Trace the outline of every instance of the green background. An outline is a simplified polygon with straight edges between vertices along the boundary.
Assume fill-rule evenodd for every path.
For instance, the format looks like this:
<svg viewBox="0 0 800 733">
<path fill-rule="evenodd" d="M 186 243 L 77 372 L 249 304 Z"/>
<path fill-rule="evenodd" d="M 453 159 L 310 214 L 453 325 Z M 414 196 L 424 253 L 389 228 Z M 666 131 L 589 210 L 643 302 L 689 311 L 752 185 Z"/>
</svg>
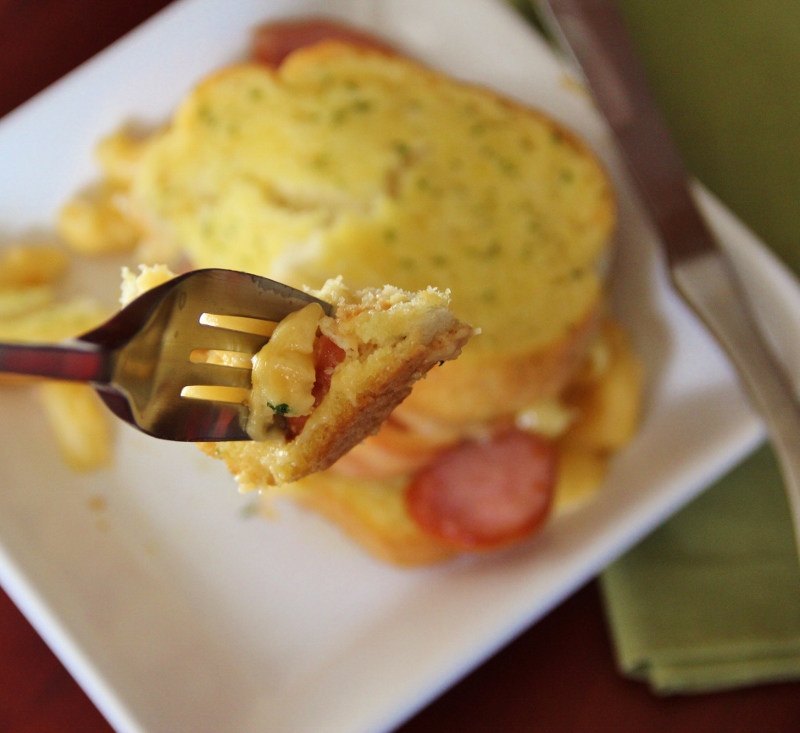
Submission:
<svg viewBox="0 0 800 733">
<path fill-rule="evenodd" d="M 690 171 L 723 200 L 745 222 L 791 266 L 800 273 L 800 2 L 795 0 L 620 0 L 620 5 L 645 64 L 655 92 Z"/>
</svg>

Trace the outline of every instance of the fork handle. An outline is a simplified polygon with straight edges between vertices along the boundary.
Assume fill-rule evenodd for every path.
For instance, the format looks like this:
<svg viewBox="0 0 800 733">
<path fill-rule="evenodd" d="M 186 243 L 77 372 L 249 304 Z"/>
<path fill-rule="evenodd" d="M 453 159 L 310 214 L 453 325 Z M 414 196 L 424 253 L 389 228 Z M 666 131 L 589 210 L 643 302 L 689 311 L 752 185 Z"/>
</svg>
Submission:
<svg viewBox="0 0 800 733">
<path fill-rule="evenodd" d="M 111 375 L 109 353 L 95 344 L 83 343 L 75 346 L 55 345 L 37 345 L 0 343 L 0 372 L 46 377 L 63 380 L 101 383 L 108 384 Z"/>
</svg>

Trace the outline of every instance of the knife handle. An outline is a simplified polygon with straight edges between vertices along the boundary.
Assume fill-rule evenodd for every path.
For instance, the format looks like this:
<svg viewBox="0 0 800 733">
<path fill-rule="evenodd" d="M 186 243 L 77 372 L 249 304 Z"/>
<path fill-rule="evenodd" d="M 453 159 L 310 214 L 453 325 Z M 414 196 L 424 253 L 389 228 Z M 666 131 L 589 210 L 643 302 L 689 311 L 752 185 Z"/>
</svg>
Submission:
<svg viewBox="0 0 800 733">
<path fill-rule="evenodd" d="M 767 345 L 747 303 L 747 298 L 729 262 L 721 252 L 710 252 L 680 263 L 672 267 L 672 278 L 676 287 L 713 333 L 730 358 L 753 405 L 763 418 L 780 466 L 793 518 L 796 542 L 800 552 L 800 408 L 791 383 L 783 369 L 777 363 Z"/>
</svg>

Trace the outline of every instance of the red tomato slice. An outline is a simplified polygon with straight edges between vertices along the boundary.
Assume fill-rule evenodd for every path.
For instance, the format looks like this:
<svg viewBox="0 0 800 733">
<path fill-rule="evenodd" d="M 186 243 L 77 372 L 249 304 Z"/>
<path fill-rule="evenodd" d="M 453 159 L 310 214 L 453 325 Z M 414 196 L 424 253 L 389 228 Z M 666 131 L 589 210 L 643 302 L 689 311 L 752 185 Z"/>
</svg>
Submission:
<svg viewBox="0 0 800 733">
<path fill-rule="evenodd" d="M 426 531 L 465 549 L 487 549 L 507 544 L 525 537 L 543 523 L 550 509 L 556 476 L 557 458 L 554 446 L 543 438 L 515 430 L 497 435 L 486 442 L 468 441 L 441 453 L 433 462 L 414 477 L 406 493 L 406 505 L 413 519 Z"/>
<path fill-rule="evenodd" d="M 366 33 L 332 21 L 323 19 L 308 19 L 296 21 L 281 21 L 269 23 L 258 27 L 253 35 L 252 53 L 255 60 L 272 67 L 278 67 L 286 57 L 295 50 L 327 40 L 338 40 L 370 48 L 388 54 L 397 53 L 388 44 Z"/>
<path fill-rule="evenodd" d="M 330 390 L 331 381 L 334 370 L 344 359 L 346 353 L 330 339 L 323 335 L 318 338 L 314 345 L 315 375 L 315 382 L 311 392 L 315 399 L 313 407 L 317 407 Z M 297 436 L 303 429 L 310 415 L 286 418 L 289 439 Z"/>
</svg>

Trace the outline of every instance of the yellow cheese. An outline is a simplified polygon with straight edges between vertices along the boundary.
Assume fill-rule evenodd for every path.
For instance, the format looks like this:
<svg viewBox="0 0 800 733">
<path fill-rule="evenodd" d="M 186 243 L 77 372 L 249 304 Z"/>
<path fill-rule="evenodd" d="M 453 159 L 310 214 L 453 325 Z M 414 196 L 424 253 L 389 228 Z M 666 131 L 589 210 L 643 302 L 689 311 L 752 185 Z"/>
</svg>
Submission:
<svg viewBox="0 0 800 733">
<path fill-rule="evenodd" d="M 517 414 L 515 424 L 519 429 L 553 438 L 559 437 L 568 429 L 575 417 L 575 411 L 564 405 L 559 399 L 549 399 L 528 407 Z"/>
<path fill-rule="evenodd" d="M 247 427 L 248 433 L 256 440 L 266 440 L 275 415 L 298 416 L 309 415 L 314 404 L 313 388 L 315 381 L 314 344 L 320 322 L 325 315 L 319 304 L 312 303 L 288 316 L 278 324 L 270 340 L 253 359 L 252 386 L 249 398 L 250 409 Z"/>
</svg>

